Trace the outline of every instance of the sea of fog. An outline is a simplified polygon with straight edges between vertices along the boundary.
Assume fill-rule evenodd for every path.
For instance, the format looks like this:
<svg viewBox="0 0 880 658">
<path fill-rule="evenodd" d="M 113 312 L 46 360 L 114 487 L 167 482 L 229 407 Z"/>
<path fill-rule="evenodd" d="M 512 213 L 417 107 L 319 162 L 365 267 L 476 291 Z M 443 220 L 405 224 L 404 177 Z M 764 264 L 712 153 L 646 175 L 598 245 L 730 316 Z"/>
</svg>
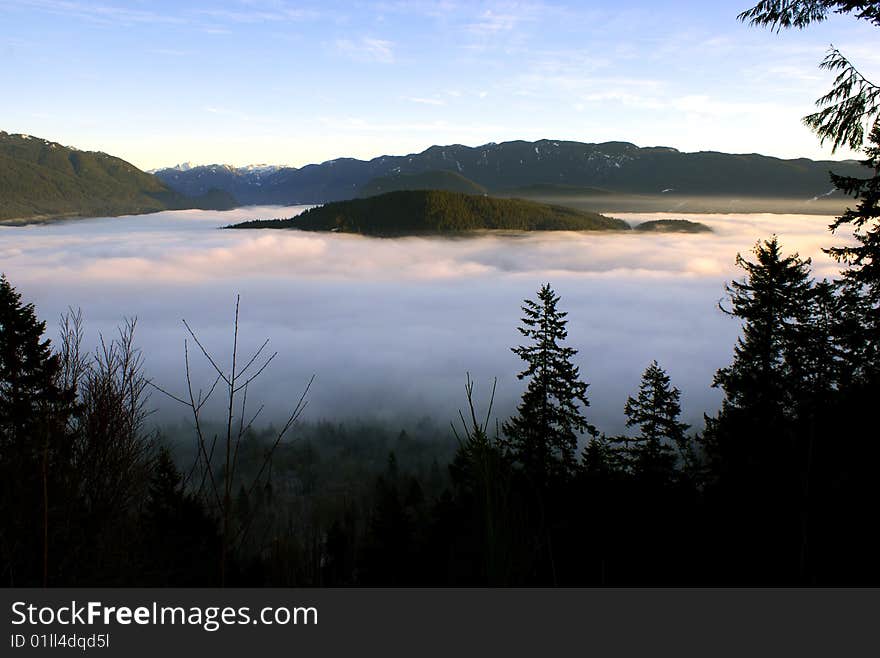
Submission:
<svg viewBox="0 0 880 658">
<path fill-rule="evenodd" d="M 137 316 L 137 344 L 142 348 L 149 377 L 176 394 L 185 391 L 183 361 L 186 318 L 208 349 L 225 363 L 230 352 L 235 298 L 240 293 L 242 353 L 259 346 L 266 337 L 278 356 L 249 392 L 250 399 L 267 403 L 266 418 L 279 417 L 284 406 L 296 400 L 309 376 L 316 375 L 305 419 L 361 417 L 403 424 L 428 416 L 445 425 L 464 404 L 465 372 L 475 378 L 478 402 L 484 402 L 497 376 L 496 413 L 502 418 L 513 410 L 524 385 L 515 378 L 522 364 L 509 348 L 522 342 L 517 329 L 521 303 L 547 281 L 557 290 L 569 319 L 569 343 L 580 351 L 576 360 L 589 387 L 591 421 L 608 433 L 622 430 L 625 398 L 636 390 L 643 369 L 656 358 L 683 392 L 684 419 L 702 428 L 702 414 L 717 409 L 721 395 L 710 387 L 714 371 L 729 362 L 740 325 L 717 308 L 726 280 L 742 275 L 734 265 L 737 252 L 747 253 L 757 240 L 777 233 L 785 249 L 812 257 L 817 276 L 833 276 L 838 268 L 820 249 L 841 240 L 827 231 L 831 217 L 775 214 L 687 215 L 714 228 L 713 234 L 632 234 L 555 232 L 448 239 L 432 238 L 381 239 L 290 231 L 227 231 L 218 228 L 245 219 L 290 216 L 303 208 L 257 207 L 224 212 L 180 211 L 141 216 L 89 219 L 21 227 L 0 227 L 0 268 L 48 324 L 49 337 L 57 336 L 59 316 L 70 306 L 83 309 L 88 343 L 95 346 L 100 333 L 109 338 L 123 318 Z M 183 409 L 156 393 L 150 401 L 165 422 L 185 418 Z M 197 360 L 193 373 L 205 388 L 211 383 L 209 365 Z M 616 214 L 631 222 L 677 215 Z"/>
</svg>

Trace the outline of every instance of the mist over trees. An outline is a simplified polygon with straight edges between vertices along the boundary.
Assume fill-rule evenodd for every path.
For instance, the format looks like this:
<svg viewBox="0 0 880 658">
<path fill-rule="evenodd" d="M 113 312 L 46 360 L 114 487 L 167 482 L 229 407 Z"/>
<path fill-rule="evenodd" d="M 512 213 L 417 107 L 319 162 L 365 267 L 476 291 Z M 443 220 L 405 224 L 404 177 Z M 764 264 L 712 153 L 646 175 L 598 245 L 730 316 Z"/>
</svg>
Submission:
<svg viewBox="0 0 880 658">
<path fill-rule="evenodd" d="M 773 236 L 756 244 L 751 257 L 737 256 L 743 278 L 728 283 L 721 309 L 743 324 L 730 364 L 718 371 L 713 384 L 725 393 L 721 408 L 698 433 L 680 421 L 680 392 L 657 361 L 648 364 L 638 388 L 622 405 L 629 432 L 610 437 L 588 422 L 588 385 L 577 366 L 578 352 L 567 346 L 567 316 L 560 297 L 548 283 L 522 305 L 521 344 L 511 349 L 523 362 L 524 391 L 515 415 L 507 420 L 492 416 L 493 395 L 466 380 L 464 410 L 450 433 L 424 423 L 412 434 L 369 425 L 322 424 L 255 428 L 237 395 L 243 393 L 247 367 L 217 367 L 214 386 L 181 401 L 193 410 L 192 436 L 172 443 L 147 428 L 148 384 L 134 340 L 136 322 L 128 321 L 92 355 L 81 352 L 85 323 L 76 311 L 65 316 L 57 349 L 44 337 L 45 325 L 5 278 L 0 282 L 0 411 L 0 469 L 5 489 L 0 535 L 5 585 L 305 585 L 751 583 L 875 583 L 879 576 L 871 550 L 877 531 L 869 520 L 876 502 L 870 469 L 878 456 L 869 412 L 880 366 L 874 346 L 876 299 L 859 266 L 849 267 L 838 281 L 815 281 L 808 262 L 788 253 Z M 225 389 L 232 414 L 225 420 L 199 417 L 206 395 Z"/>
</svg>

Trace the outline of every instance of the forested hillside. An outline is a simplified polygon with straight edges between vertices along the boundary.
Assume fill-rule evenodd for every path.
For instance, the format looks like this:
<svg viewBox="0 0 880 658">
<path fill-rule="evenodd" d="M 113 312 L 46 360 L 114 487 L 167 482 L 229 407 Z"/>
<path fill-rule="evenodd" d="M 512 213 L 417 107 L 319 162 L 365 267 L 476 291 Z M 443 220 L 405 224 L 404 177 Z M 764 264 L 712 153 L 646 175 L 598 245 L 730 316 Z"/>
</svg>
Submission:
<svg viewBox="0 0 880 658">
<path fill-rule="evenodd" d="M 432 190 L 442 190 L 470 194 L 487 194 L 487 189 L 452 171 L 442 170 L 438 171 L 430 171 L 414 174 L 383 176 L 372 180 L 360 187 L 358 196 L 365 197 L 377 195 L 395 191 Z"/>
<path fill-rule="evenodd" d="M 85 152 L 35 137 L 0 132 L 0 220 L 34 220 L 61 217 L 90 216 L 111 216 L 187 208 L 226 209 L 237 205 L 227 192 L 215 190 L 200 198 L 189 198 L 165 185 L 161 180 L 138 169 L 124 160 L 99 152 Z"/>
</svg>

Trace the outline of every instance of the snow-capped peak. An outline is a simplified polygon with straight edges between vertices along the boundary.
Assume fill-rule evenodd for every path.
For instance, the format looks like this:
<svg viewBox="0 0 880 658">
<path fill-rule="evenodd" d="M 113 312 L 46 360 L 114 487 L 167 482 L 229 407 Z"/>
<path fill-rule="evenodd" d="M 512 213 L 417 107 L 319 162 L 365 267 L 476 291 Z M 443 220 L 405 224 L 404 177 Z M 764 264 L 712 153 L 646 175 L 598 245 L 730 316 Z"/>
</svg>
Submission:
<svg viewBox="0 0 880 658">
<path fill-rule="evenodd" d="M 260 164 L 252 164 L 239 167 L 235 169 L 245 172 L 265 174 L 268 173 L 273 173 L 282 167 L 281 166 L 262 163 Z"/>
</svg>

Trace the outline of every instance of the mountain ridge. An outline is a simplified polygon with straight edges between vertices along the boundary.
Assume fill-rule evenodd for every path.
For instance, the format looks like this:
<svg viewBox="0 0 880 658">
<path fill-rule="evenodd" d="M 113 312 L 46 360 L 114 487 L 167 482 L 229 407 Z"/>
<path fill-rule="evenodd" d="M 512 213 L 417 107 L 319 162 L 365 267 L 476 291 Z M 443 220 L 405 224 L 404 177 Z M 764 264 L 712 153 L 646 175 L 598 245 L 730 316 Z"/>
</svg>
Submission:
<svg viewBox="0 0 880 658">
<path fill-rule="evenodd" d="M 192 197 L 188 197 L 169 187 L 158 178 L 139 169 L 125 160 L 99 151 L 85 151 L 50 140 L 25 134 L 0 131 L 0 222 L 26 222 L 68 217 L 137 214 L 188 208 L 219 209 L 239 205 L 227 192 L 217 189 Z"/>
<path fill-rule="evenodd" d="M 416 175 L 440 171 L 454 172 L 493 194 L 536 186 L 555 186 L 571 188 L 591 188 L 621 194 L 727 195 L 785 197 L 808 199 L 826 194 L 831 184 L 827 173 L 831 169 L 846 175 L 862 175 L 865 169 L 856 161 L 811 160 L 807 158 L 784 159 L 756 154 L 729 154 L 716 151 L 683 152 L 668 146 L 639 147 L 629 142 L 590 143 L 547 139 L 531 142 L 520 140 L 469 147 L 463 145 L 431 146 L 423 151 L 400 156 L 384 155 L 368 160 L 343 157 L 297 168 L 281 167 L 270 173 L 250 175 L 240 170 L 224 173 L 215 165 L 196 167 L 188 171 L 159 170 L 156 175 L 177 191 L 191 195 L 203 192 L 208 185 L 227 190 L 245 204 L 311 204 L 355 198 L 372 180 Z"/>
</svg>

